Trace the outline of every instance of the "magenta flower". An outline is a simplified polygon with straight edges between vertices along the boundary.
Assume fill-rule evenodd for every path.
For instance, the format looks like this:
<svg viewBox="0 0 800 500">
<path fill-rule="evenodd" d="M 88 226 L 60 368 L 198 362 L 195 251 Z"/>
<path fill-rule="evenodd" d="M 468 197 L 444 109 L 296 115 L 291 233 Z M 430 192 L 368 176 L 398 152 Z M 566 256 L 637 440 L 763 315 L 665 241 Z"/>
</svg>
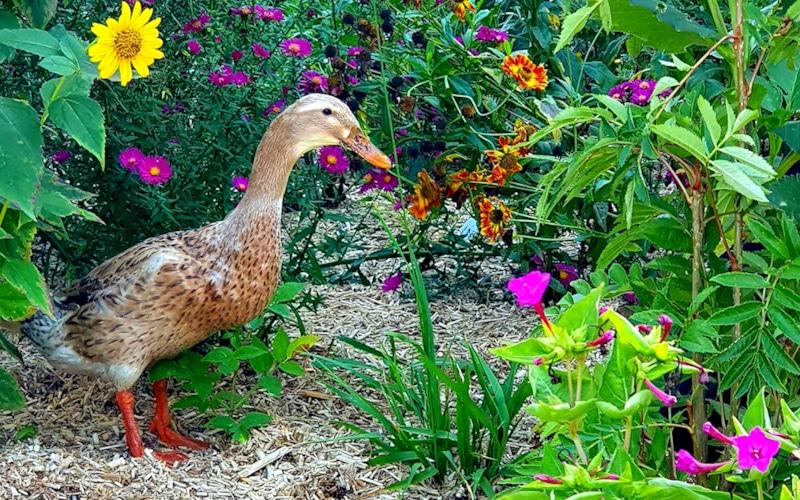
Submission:
<svg viewBox="0 0 800 500">
<path fill-rule="evenodd" d="M 676 456 L 675 466 L 679 470 L 693 475 L 713 472 L 726 465 L 730 464 L 730 461 L 726 462 L 710 464 L 697 461 L 692 454 L 685 450 L 680 450 Z"/>
<path fill-rule="evenodd" d="M 475 39 L 479 41 L 488 42 L 501 43 L 507 40 L 508 36 L 507 32 L 486 27 L 487 26 L 481 26 L 477 31 L 475 35 Z"/>
<path fill-rule="evenodd" d="M 597 338 L 587 343 L 587 347 L 598 347 L 606 344 L 612 341 L 616 333 L 612 330 L 610 330 L 605 332 Z"/>
<path fill-rule="evenodd" d="M 772 460 L 780 450 L 780 442 L 767 438 L 761 427 L 753 427 L 748 436 L 739 436 L 733 437 L 733 443 L 737 450 L 737 461 L 740 468 L 745 469 L 749 469 L 755 467 L 759 472 L 763 473 L 768 470 Z"/>
<path fill-rule="evenodd" d="M 264 21 L 271 21 L 280 22 L 284 20 L 284 16 L 283 12 L 279 9 L 274 8 L 270 7 L 269 8 L 265 8 L 259 5 L 255 5 L 255 13 L 257 17 Z"/>
<path fill-rule="evenodd" d="M 640 106 L 644 106 L 649 103 L 650 99 L 652 95 L 652 90 L 635 90 L 632 94 L 630 100 L 634 104 Z"/>
<path fill-rule="evenodd" d="M 140 166 L 144 164 L 145 156 L 139 149 L 133 148 L 127 148 L 120 152 L 118 159 L 120 164 L 122 167 L 132 171 L 139 171 Z"/>
<path fill-rule="evenodd" d="M 56 164 L 62 164 L 69 160 L 72 156 L 70 152 L 66 150 L 60 150 L 51 155 L 51 160 Z"/>
<path fill-rule="evenodd" d="M 680 366 L 684 366 L 689 367 L 695 369 L 699 371 L 698 382 L 703 385 L 707 385 L 709 381 L 709 377 L 708 373 L 705 368 L 693 362 L 678 359 L 677 362 Z"/>
<path fill-rule="evenodd" d="M 243 56 L 244 55 L 242 51 L 236 50 L 234 50 L 231 54 L 231 56 L 234 62 L 238 62 Z"/>
<path fill-rule="evenodd" d="M 147 183 L 156 185 L 166 183 L 171 177 L 173 172 L 166 158 L 159 156 L 147 156 L 139 167 L 138 171 L 142 180 Z"/>
<path fill-rule="evenodd" d="M 187 42 L 187 47 L 190 53 L 195 55 L 201 52 L 202 48 L 201 44 L 197 41 L 193 39 Z"/>
<path fill-rule="evenodd" d="M 244 193 L 248 189 L 249 179 L 246 177 L 241 176 L 233 177 L 232 182 L 233 187 L 238 191 Z"/>
<path fill-rule="evenodd" d="M 244 17 L 248 16 L 253 13 L 253 9 L 249 6 L 243 6 L 238 9 L 236 9 L 239 16 Z"/>
<path fill-rule="evenodd" d="M 575 267 L 566 264 L 560 263 L 556 263 L 555 266 L 558 281 L 566 288 L 568 288 L 572 282 L 578 278 L 577 271 Z"/>
<path fill-rule="evenodd" d="M 320 149 L 318 161 L 319 165 L 329 172 L 335 174 L 341 174 L 347 171 L 350 163 L 342 148 L 335 146 L 325 146 Z"/>
<path fill-rule="evenodd" d="M 661 337 L 660 342 L 664 342 L 670 333 L 673 322 L 670 317 L 664 314 L 658 315 L 658 322 L 663 328 L 662 336 Z"/>
<path fill-rule="evenodd" d="M 281 99 L 276 101 L 272 104 L 267 107 L 261 115 L 265 117 L 272 113 L 276 114 L 280 113 L 285 105 L 285 100 Z"/>
<path fill-rule="evenodd" d="M 325 91 L 328 87 L 327 77 L 315 71 L 306 71 L 302 73 L 297 86 L 298 91 L 306 94 Z"/>
<path fill-rule="evenodd" d="M 353 86 L 357 86 L 360 82 L 359 81 L 356 77 L 350 75 L 346 75 L 346 77 L 345 77 L 349 85 Z"/>
<path fill-rule="evenodd" d="M 657 387 L 649 380 L 645 377 L 644 382 L 645 384 L 656 397 L 661 401 L 664 406 L 671 407 L 675 405 L 677 401 L 677 398 L 664 392 Z"/>
<path fill-rule="evenodd" d="M 357 69 L 358 67 L 358 63 L 356 60 L 352 59 L 349 59 L 347 63 L 348 67 L 349 67 L 352 69 Z"/>
<path fill-rule="evenodd" d="M 376 188 L 385 191 L 393 191 L 398 185 L 398 180 L 395 176 L 384 170 L 374 169 L 374 180 Z"/>
<path fill-rule="evenodd" d="M 352 57 L 356 56 L 364 50 L 364 48 L 359 46 L 354 46 L 356 47 L 352 47 L 347 50 L 347 55 Z"/>
<path fill-rule="evenodd" d="M 724 434 L 717 429 L 709 422 L 705 422 L 702 427 L 702 431 L 709 436 L 722 442 L 730 445 L 734 445 L 734 440 L 730 437 Z"/>
<path fill-rule="evenodd" d="M 564 484 L 562 480 L 543 474 L 534 474 L 534 480 L 550 484 L 559 485 Z"/>
<path fill-rule="evenodd" d="M 253 43 L 252 46 L 252 50 L 254 54 L 258 57 L 262 58 L 266 58 L 265 59 L 270 57 L 270 52 L 260 44 L 258 43 Z"/>
<path fill-rule="evenodd" d="M 232 83 L 238 86 L 243 86 L 247 84 L 250 80 L 250 78 L 244 72 L 238 71 L 233 73 L 230 77 Z"/>
<path fill-rule="evenodd" d="M 212 84 L 218 87 L 223 87 L 232 84 L 232 75 L 226 75 L 222 73 L 212 72 L 209 75 L 209 79 Z"/>
<path fill-rule="evenodd" d="M 210 16 L 206 12 L 205 10 L 202 10 L 198 18 L 190 20 L 183 28 L 183 33 L 186 34 L 194 32 L 198 32 L 202 30 L 211 20 Z"/>
<path fill-rule="evenodd" d="M 402 272 L 398 272 L 397 274 L 387 277 L 382 286 L 382 291 L 385 293 L 397 290 L 402 283 L 403 276 Z"/>
<path fill-rule="evenodd" d="M 312 46 L 308 40 L 296 38 L 291 38 L 283 41 L 280 46 L 285 55 L 298 58 L 306 57 L 311 54 Z"/>
<path fill-rule="evenodd" d="M 541 366 L 545 362 L 544 358 L 540 357 L 534 357 L 532 361 L 533 365 L 537 366 Z"/>
<path fill-rule="evenodd" d="M 634 305 L 638 305 L 639 301 L 634 292 L 630 291 L 632 292 L 625 292 L 622 296 L 623 299 L 630 304 Z"/>
<path fill-rule="evenodd" d="M 532 271 L 524 276 L 510 280 L 507 285 L 508 290 L 516 295 L 519 307 L 541 305 L 543 295 L 549 284 L 551 277 L 549 274 L 536 271 Z"/>
</svg>

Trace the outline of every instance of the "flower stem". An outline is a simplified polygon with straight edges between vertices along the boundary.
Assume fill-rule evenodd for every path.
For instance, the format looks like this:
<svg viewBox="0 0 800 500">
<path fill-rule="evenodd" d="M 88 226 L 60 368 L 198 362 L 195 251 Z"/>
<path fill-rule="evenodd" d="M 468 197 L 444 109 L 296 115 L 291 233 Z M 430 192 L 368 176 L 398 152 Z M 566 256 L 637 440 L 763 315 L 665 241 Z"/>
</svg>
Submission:
<svg viewBox="0 0 800 500">
<path fill-rule="evenodd" d="M 583 374 L 583 370 L 585 362 L 585 356 L 581 356 L 577 358 L 577 379 L 576 398 L 576 402 L 581 401 L 582 383 Z"/>
<path fill-rule="evenodd" d="M 567 379 L 568 385 L 569 401 L 570 405 L 574 405 L 575 403 L 573 388 L 572 371 L 572 367 L 571 358 L 568 358 L 565 360 L 566 364 Z"/>
<path fill-rule="evenodd" d="M 629 415 L 626 420 L 626 424 L 624 440 L 623 447 L 626 452 L 629 452 L 630 448 L 631 436 L 632 432 L 633 416 Z"/>
<path fill-rule="evenodd" d="M 764 500 L 764 497 L 762 484 L 762 480 L 760 477 L 756 482 L 758 498 L 758 500 Z"/>
<path fill-rule="evenodd" d="M 588 464 L 588 459 L 583 449 L 581 441 L 578 434 L 578 424 L 577 420 L 571 422 L 569 427 L 571 436 L 576 447 L 577 452 L 580 460 L 582 464 Z"/>
</svg>

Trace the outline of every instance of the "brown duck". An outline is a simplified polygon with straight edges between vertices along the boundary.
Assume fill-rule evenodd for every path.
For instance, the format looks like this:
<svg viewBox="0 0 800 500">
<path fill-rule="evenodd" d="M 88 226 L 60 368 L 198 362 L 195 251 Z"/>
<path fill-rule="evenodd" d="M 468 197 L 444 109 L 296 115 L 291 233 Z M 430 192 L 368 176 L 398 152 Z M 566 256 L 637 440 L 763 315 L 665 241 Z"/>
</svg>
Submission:
<svg viewBox="0 0 800 500">
<path fill-rule="evenodd" d="M 157 361 L 174 355 L 198 343 L 216 331 L 248 322 L 262 311 L 277 288 L 281 263 L 280 229 L 283 197 L 291 170 L 300 157 L 311 150 L 327 145 L 344 145 L 378 168 L 390 168 L 390 160 L 367 139 L 350 110 L 338 99 L 323 94 L 311 94 L 300 99 L 275 118 L 261 140 L 255 155 L 247 192 L 236 208 L 223 220 L 195 230 L 170 233 L 145 240 L 103 263 L 52 299 L 54 318 L 39 311 L 16 328 L 33 341 L 48 361 L 58 369 L 102 377 L 114 383 L 131 456 L 140 458 L 145 451 L 133 413 L 133 397 L 129 390 L 147 367 Z M 181 436 L 170 427 L 165 380 L 155 382 L 156 410 L 150 431 L 157 433 L 160 441 L 169 446 L 196 449 L 206 448 L 210 444 Z M 154 453 L 157 458 L 169 463 L 179 462 L 188 458 L 180 452 Z"/>
</svg>

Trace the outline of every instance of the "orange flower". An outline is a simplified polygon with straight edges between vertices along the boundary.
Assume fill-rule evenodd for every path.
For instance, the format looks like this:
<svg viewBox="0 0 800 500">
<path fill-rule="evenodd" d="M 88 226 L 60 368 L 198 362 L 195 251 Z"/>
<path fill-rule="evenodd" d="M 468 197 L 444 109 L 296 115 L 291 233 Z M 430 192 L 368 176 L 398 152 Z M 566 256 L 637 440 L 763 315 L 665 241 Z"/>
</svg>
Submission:
<svg viewBox="0 0 800 500">
<path fill-rule="evenodd" d="M 414 186 L 414 194 L 408 197 L 408 201 L 410 201 L 409 211 L 416 219 L 425 220 L 429 211 L 433 208 L 437 208 L 441 206 L 441 187 L 431 179 L 424 169 L 418 175 L 419 183 Z"/>
<path fill-rule="evenodd" d="M 509 222 L 511 218 L 511 212 L 503 203 L 496 198 L 489 199 L 484 197 L 478 202 L 478 206 L 480 214 L 480 233 L 484 236 L 489 238 L 492 243 L 496 242 L 497 237 L 502 235 L 505 224 Z"/>
<path fill-rule="evenodd" d="M 488 150 L 484 152 L 493 166 L 491 174 L 486 180 L 499 186 L 503 186 L 508 176 L 521 171 L 522 167 L 518 161 L 519 157 L 529 154 L 528 148 L 517 145 L 523 140 L 523 135 L 518 134 L 513 141 L 508 137 L 499 137 L 498 142 L 500 149 L 496 150 Z"/>
<path fill-rule="evenodd" d="M 475 189 L 477 183 L 484 181 L 485 177 L 481 171 L 469 172 L 463 169 L 455 173 L 454 173 L 449 176 L 449 182 L 446 187 L 445 196 L 447 198 L 453 199 L 458 194 L 461 199 L 469 194 L 467 189 L 471 190 Z"/>
<path fill-rule="evenodd" d="M 502 65 L 502 71 L 516 80 L 519 84 L 520 89 L 528 89 L 542 91 L 548 86 L 548 81 L 547 72 L 544 66 L 534 64 L 525 54 L 518 54 L 515 56 L 506 56 Z"/>
<path fill-rule="evenodd" d="M 454 13 L 462 22 L 465 21 L 466 9 L 474 13 L 476 9 L 469 0 L 463 0 L 461 1 L 452 1 L 451 5 Z"/>
</svg>

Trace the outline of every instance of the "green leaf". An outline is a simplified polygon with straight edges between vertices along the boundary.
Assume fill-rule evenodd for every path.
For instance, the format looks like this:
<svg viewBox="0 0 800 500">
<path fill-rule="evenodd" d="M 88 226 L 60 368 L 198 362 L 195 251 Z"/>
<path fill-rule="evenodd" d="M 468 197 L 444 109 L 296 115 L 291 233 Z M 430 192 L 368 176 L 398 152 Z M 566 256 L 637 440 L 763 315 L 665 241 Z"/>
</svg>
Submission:
<svg viewBox="0 0 800 500">
<path fill-rule="evenodd" d="M 597 400 L 593 399 L 577 402 L 573 407 L 567 403 L 563 403 L 552 405 L 541 402 L 532 403 L 525 411 L 535 416 L 544 422 L 555 422 L 566 423 L 580 420 L 589 412 L 595 408 Z"/>
<path fill-rule="evenodd" d="M 214 349 L 210 352 L 205 355 L 202 359 L 203 362 L 212 363 L 224 363 L 233 359 L 235 359 L 233 352 L 230 348 L 221 346 Z"/>
<path fill-rule="evenodd" d="M 267 351 L 251 345 L 246 345 L 248 346 L 243 346 L 236 349 L 233 354 L 236 359 L 243 360 L 249 360 L 261 356 L 268 354 Z"/>
<path fill-rule="evenodd" d="M 151 384 L 157 381 L 167 379 L 175 375 L 178 369 L 177 363 L 173 360 L 168 359 L 159 361 L 149 369 L 148 380 Z"/>
<path fill-rule="evenodd" d="M 278 330 L 272 342 L 272 349 L 273 355 L 278 362 L 283 361 L 287 359 L 287 351 L 289 343 L 288 336 L 282 326 Z"/>
<path fill-rule="evenodd" d="M 610 403 L 603 401 L 597 401 L 597 408 L 604 414 L 612 418 L 619 419 L 627 417 L 647 408 L 652 398 L 652 392 L 649 390 L 643 390 L 633 394 L 626 402 L 622 411 Z"/>
<path fill-rule="evenodd" d="M 698 159 L 705 162 L 708 156 L 708 151 L 705 144 L 700 137 L 690 130 L 676 125 L 665 125 L 651 125 L 650 130 L 665 141 L 672 143 L 680 147 Z"/>
<path fill-rule="evenodd" d="M 53 79 L 46 82 L 40 87 L 40 95 L 42 99 L 44 107 L 48 108 L 53 100 L 59 97 L 76 96 L 88 97 L 91 88 L 92 80 L 81 74 L 77 74 Z"/>
<path fill-rule="evenodd" d="M 754 237 L 756 241 L 764 245 L 773 257 L 784 260 L 789 260 L 789 252 L 784 243 L 780 240 L 771 227 L 754 218 L 748 218 L 746 222 L 747 227 Z"/>
<path fill-rule="evenodd" d="M 0 367 L 0 410 L 5 411 L 17 411 L 22 410 L 25 406 L 25 402 L 15 378 L 9 373 Z"/>
<path fill-rule="evenodd" d="M 62 129 L 78 143 L 97 158 L 103 169 L 105 166 L 105 145 L 106 137 L 103 112 L 99 104 L 90 98 L 76 95 L 59 96 L 49 105 L 50 118 L 56 125 Z"/>
<path fill-rule="evenodd" d="M 89 62 L 87 50 L 83 43 L 71 33 L 67 33 L 64 37 L 60 39 L 60 46 L 62 51 L 65 56 L 76 64 L 79 68 L 82 62 Z"/>
<path fill-rule="evenodd" d="M 761 303 L 751 301 L 722 309 L 713 314 L 707 321 L 707 325 L 714 326 L 733 325 L 754 317 L 760 313 L 763 307 Z"/>
<path fill-rule="evenodd" d="M 769 179 L 774 178 L 776 174 L 774 168 L 761 156 L 749 150 L 735 146 L 727 146 L 720 149 L 720 151 L 740 163 L 748 165 L 762 173 Z"/>
<path fill-rule="evenodd" d="M 29 316 L 34 309 L 27 297 L 13 286 L 5 281 L 0 284 L 0 319 L 11 321 L 19 321 Z"/>
<path fill-rule="evenodd" d="M 228 431 L 232 431 L 232 429 L 238 428 L 238 424 L 231 417 L 227 416 L 217 416 L 208 421 L 203 427 L 207 428 L 220 429 Z"/>
<path fill-rule="evenodd" d="M 38 433 L 38 427 L 35 425 L 25 425 L 20 428 L 16 434 L 15 439 L 18 441 L 35 437 Z"/>
<path fill-rule="evenodd" d="M 781 333 L 791 340 L 794 343 L 800 345 L 800 328 L 794 318 L 778 306 L 775 304 L 771 303 L 767 309 L 770 320 L 777 326 Z"/>
<path fill-rule="evenodd" d="M 762 336 L 762 345 L 764 349 L 764 353 L 770 361 L 784 369 L 795 375 L 800 375 L 800 368 L 791 356 L 788 355 L 780 344 L 770 335 L 768 334 Z"/>
<path fill-rule="evenodd" d="M 725 286 L 732 287 L 755 289 L 758 288 L 767 288 L 771 286 L 764 278 L 756 274 L 741 272 L 731 272 L 718 275 L 711 278 L 711 281 Z"/>
<path fill-rule="evenodd" d="M 275 293 L 270 300 L 270 304 L 276 304 L 290 301 L 296 298 L 299 293 L 306 287 L 307 283 L 293 282 L 288 282 L 279 286 Z"/>
<path fill-rule="evenodd" d="M 299 350 L 306 350 L 316 344 L 321 338 L 321 336 L 315 335 L 304 335 L 294 339 L 290 342 L 287 348 L 286 358 L 288 359 L 293 357 L 295 353 Z"/>
<path fill-rule="evenodd" d="M 21 353 L 14 344 L 12 344 L 3 334 L 0 330 L 0 351 L 4 351 L 8 353 L 13 357 L 17 359 L 20 363 L 24 363 L 24 361 Z"/>
<path fill-rule="evenodd" d="M 800 220 L 800 175 L 790 175 L 782 178 L 774 182 L 770 185 L 771 193 L 767 196 L 771 204 L 782 211 L 787 215 L 796 220 Z M 800 128 L 797 135 L 800 139 Z"/>
<path fill-rule="evenodd" d="M 54 56 L 61 54 L 60 46 L 58 40 L 47 32 L 36 29 L 4 29 L 0 31 L 0 39 L 4 45 L 43 57 Z"/>
<path fill-rule="evenodd" d="M 562 28 L 557 46 L 553 49 L 553 54 L 558 52 L 569 44 L 569 43 L 576 34 L 581 31 L 595 9 L 600 5 L 601 1 L 595 1 L 593 4 L 585 6 L 579 9 L 565 18 L 562 23 Z"/>
<path fill-rule="evenodd" d="M 271 416 L 263 413 L 257 412 L 249 412 L 239 421 L 239 425 L 241 428 L 248 429 L 259 427 L 262 427 L 269 424 L 272 420 Z"/>
<path fill-rule="evenodd" d="M 680 337 L 680 347 L 690 352 L 699 353 L 717 353 L 718 351 L 715 345 L 710 339 L 716 339 L 718 336 L 716 331 L 704 321 L 694 321 L 689 323 L 685 330 Z"/>
<path fill-rule="evenodd" d="M 16 6 L 30 21 L 33 27 L 43 29 L 56 13 L 58 3 L 57 0 L 12 0 Z"/>
<path fill-rule="evenodd" d="M 19 18 L 11 12 L 6 10 L 0 10 L 0 30 L 5 29 L 15 29 L 19 28 Z M 0 45 L 0 63 L 4 62 L 7 59 L 16 51 L 11 47 L 1 44 Z"/>
<path fill-rule="evenodd" d="M 800 121 L 791 121 L 771 131 L 774 133 L 784 141 L 793 151 L 800 152 Z"/>
<path fill-rule="evenodd" d="M 0 274 L 5 280 L 24 294 L 31 302 L 34 305 L 49 313 L 50 309 L 49 304 L 44 286 L 44 281 L 38 270 L 31 262 L 19 259 L 13 259 L 5 262 L 0 269 Z"/>
<path fill-rule="evenodd" d="M 773 300 L 779 304 L 791 310 L 800 312 L 800 295 L 788 288 L 783 283 L 779 283 L 776 287 L 773 293 Z"/>
<path fill-rule="evenodd" d="M 50 56 L 41 60 L 38 64 L 41 67 L 49 71 L 58 75 L 73 75 L 79 68 L 71 60 L 63 56 Z"/>
<path fill-rule="evenodd" d="M 280 397 L 282 390 L 282 384 L 280 380 L 276 377 L 269 375 L 263 375 L 259 380 L 259 385 L 264 389 L 271 395 L 276 398 Z"/>
<path fill-rule="evenodd" d="M 757 426 L 763 429 L 771 427 L 769 412 L 764 396 L 764 391 L 762 387 L 758 392 L 755 398 L 750 403 L 742 420 L 742 424 L 747 431 L 748 431 Z"/>
<path fill-rule="evenodd" d="M 36 218 L 33 206 L 33 200 L 43 172 L 43 158 L 42 154 L 43 142 L 36 112 L 29 106 L 21 101 L 0 97 L 0 136 L 4 139 L 0 149 L 0 197 L 18 205 L 21 210 L 32 219 Z"/>
<path fill-rule="evenodd" d="M 758 360 L 756 363 L 758 370 L 762 377 L 769 387 L 781 393 L 786 393 L 787 391 L 785 385 L 781 382 L 772 362 L 765 357 L 763 353 L 758 356 Z"/>
<path fill-rule="evenodd" d="M 300 364 L 295 361 L 286 361 L 279 364 L 279 369 L 286 373 L 290 375 L 297 376 L 301 376 L 305 375 L 305 371 Z"/>
<path fill-rule="evenodd" d="M 703 120 L 703 122 L 714 144 L 718 143 L 721 136 L 722 130 L 720 125 L 716 118 L 716 114 L 708 101 L 701 95 L 697 98 L 697 104 Z"/>
<path fill-rule="evenodd" d="M 768 202 L 766 195 L 762 187 L 755 182 L 745 171 L 743 165 L 725 160 L 717 159 L 710 162 L 709 167 L 712 172 L 722 177 L 726 184 L 733 190 L 752 200 L 763 202 Z"/>
<path fill-rule="evenodd" d="M 717 37 L 715 32 L 692 20 L 670 4 L 654 0 L 606 0 L 611 10 L 613 30 L 629 34 L 639 39 L 647 46 L 669 53 L 683 53 L 689 45 L 697 45 L 710 46 Z"/>
</svg>

